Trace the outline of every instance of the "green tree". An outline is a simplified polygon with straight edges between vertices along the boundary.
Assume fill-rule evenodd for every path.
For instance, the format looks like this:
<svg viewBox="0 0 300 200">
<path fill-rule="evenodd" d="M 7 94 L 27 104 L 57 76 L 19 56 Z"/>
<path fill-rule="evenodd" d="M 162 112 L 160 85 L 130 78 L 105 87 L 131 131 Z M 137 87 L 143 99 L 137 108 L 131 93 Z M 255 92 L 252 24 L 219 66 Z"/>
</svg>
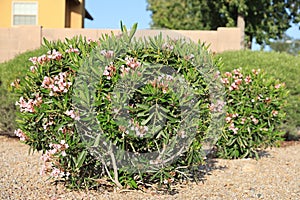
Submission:
<svg viewBox="0 0 300 200">
<path fill-rule="evenodd" d="M 160 28 L 192 30 L 213 30 L 219 27 L 232 27 L 239 26 L 244 30 L 246 46 L 251 47 L 251 42 L 254 37 L 258 44 L 269 44 L 271 39 L 279 39 L 283 34 L 291 25 L 291 23 L 300 23 L 300 0 L 220 0 L 216 1 L 204 0 L 148 0 L 148 8 L 146 8 L 152 12 L 152 22 L 151 26 L 154 28 Z"/>
</svg>

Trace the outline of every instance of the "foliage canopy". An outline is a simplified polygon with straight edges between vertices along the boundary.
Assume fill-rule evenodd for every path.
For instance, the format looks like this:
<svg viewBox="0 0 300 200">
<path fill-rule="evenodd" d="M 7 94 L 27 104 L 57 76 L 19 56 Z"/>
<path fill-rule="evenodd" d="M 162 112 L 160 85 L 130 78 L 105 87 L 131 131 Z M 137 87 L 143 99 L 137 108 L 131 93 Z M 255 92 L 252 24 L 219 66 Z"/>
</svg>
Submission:
<svg viewBox="0 0 300 200">
<path fill-rule="evenodd" d="M 294 0 L 230 0 L 208 1 L 204 0 L 148 0 L 148 8 L 152 13 L 152 28 L 159 28 L 193 30 L 200 29 L 209 30 L 213 30 L 219 27 L 232 27 L 237 26 L 238 16 L 245 20 L 245 29 L 246 41 L 248 42 L 255 38 L 257 43 L 262 44 L 269 44 L 269 39 L 276 39 L 280 38 L 286 30 L 290 27 L 292 22 L 296 24 L 300 22 L 300 0 Z"/>
</svg>

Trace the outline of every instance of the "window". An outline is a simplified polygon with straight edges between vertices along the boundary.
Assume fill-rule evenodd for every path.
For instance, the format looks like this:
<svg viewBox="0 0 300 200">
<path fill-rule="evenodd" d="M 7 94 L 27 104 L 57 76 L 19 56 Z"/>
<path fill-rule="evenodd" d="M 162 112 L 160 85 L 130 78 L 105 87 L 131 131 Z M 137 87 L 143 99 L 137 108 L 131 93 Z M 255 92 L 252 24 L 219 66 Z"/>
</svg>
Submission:
<svg viewBox="0 0 300 200">
<path fill-rule="evenodd" d="M 13 25 L 37 25 L 37 17 L 38 9 L 37 2 L 13 2 Z"/>
</svg>

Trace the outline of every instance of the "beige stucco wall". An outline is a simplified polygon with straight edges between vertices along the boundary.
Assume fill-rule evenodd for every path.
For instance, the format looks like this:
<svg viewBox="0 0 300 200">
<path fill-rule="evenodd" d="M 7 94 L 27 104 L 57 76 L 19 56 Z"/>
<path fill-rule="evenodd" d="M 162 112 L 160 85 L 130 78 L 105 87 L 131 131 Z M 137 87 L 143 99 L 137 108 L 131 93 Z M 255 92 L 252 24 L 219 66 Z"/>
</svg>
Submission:
<svg viewBox="0 0 300 200">
<path fill-rule="evenodd" d="M 41 39 L 41 27 L 36 26 L 32 27 L 27 26 L 25 27 L 1 28 L 0 29 L 0 62 L 2 62 L 11 59 L 18 54 L 28 50 L 32 50 L 36 49 L 40 47 L 42 42 Z"/>
<path fill-rule="evenodd" d="M 77 35 L 80 35 L 96 40 L 103 34 L 111 34 L 112 31 L 116 35 L 120 33 L 120 30 L 111 30 L 107 29 L 103 30 L 91 29 L 77 29 L 63 28 L 59 29 L 55 28 L 43 28 L 39 26 L 30 27 L 24 26 L 25 27 L 4 28 L 0 28 L 0 62 L 13 58 L 16 54 L 21 53 L 27 50 L 35 49 L 41 46 L 43 37 L 50 41 L 63 40 L 66 38 L 71 38 Z M 176 30 L 138 30 L 135 35 L 135 37 L 152 37 L 161 33 L 166 37 L 167 36 L 174 38 L 185 37 L 195 42 L 200 41 L 210 45 L 209 49 L 214 52 L 220 52 L 230 50 L 237 50 L 242 49 L 241 36 L 241 32 L 239 28 L 219 28 L 215 31 L 198 31 Z"/>
</svg>

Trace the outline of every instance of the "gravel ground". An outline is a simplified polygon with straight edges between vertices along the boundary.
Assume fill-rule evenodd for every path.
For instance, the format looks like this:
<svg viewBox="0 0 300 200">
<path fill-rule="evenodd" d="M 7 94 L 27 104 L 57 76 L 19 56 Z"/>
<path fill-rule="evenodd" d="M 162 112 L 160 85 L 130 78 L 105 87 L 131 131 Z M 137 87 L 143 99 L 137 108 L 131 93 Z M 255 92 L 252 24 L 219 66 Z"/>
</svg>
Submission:
<svg viewBox="0 0 300 200">
<path fill-rule="evenodd" d="M 65 199 L 129 199 L 195 199 L 260 199 L 275 200 L 300 199 L 300 142 L 295 142 L 280 148 L 268 149 L 263 157 L 258 161 L 251 159 L 228 160 L 216 159 L 211 161 L 214 162 L 214 168 L 209 174 L 205 175 L 205 180 L 197 184 L 193 183 L 186 185 L 176 186 L 178 193 L 171 195 L 158 194 L 154 192 L 128 191 L 102 192 L 92 191 L 70 191 L 62 185 L 54 183 L 39 175 L 40 165 L 41 167 L 40 153 L 36 153 L 32 155 L 28 155 L 28 146 L 21 143 L 16 139 L 0 136 L 0 195 L 1 199 L 27 199 L 48 199 L 52 200 Z"/>
</svg>

